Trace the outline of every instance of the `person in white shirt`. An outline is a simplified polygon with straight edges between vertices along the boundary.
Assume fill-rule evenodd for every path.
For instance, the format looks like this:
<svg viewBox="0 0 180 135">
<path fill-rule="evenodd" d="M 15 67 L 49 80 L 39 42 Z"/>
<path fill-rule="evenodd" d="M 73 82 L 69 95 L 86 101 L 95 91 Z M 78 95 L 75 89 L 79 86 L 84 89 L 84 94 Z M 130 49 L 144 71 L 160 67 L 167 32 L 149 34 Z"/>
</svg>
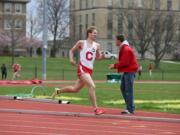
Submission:
<svg viewBox="0 0 180 135">
<path fill-rule="evenodd" d="M 76 93 L 80 91 L 80 89 L 84 87 L 85 86 L 89 87 L 88 88 L 90 100 L 94 109 L 94 112 L 96 115 L 103 114 L 105 111 L 99 108 L 98 108 L 96 100 L 95 87 L 95 85 L 91 75 L 92 75 L 93 67 L 95 59 L 100 60 L 104 58 L 104 56 L 100 51 L 100 44 L 96 42 L 95 41 L 97 37 L 97 32 L 96 27 L 92 26 L 87 29 L 87 39 L 85 40 L 80 40 L 70 49 L 69 54 L 70 63 L 74 66 L 77 66 L 76 62 L 74 60 L 74 53 L 77 49 L 80 53 L 80 61 L 78 65 L 78 69 L 77 72 L 78 78 L 74 86 L 69 86 L 62 88 L 55 88 L 55 90 L 53 94 L 52 93 L 52 98 L 54 99 L 56 95 L 63 93 Z"/>
</svg>

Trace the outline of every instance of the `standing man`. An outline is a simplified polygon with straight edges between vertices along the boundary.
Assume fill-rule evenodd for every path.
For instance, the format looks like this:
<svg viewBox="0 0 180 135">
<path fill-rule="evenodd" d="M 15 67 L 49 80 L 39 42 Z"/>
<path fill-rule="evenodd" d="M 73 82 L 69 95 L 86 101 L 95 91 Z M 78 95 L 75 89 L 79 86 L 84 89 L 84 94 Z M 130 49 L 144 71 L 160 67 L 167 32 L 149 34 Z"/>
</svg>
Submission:
<svg viewBox="0 0 180 135">
<path fill-rule="evenodd" d="M 7 76 L 7 69 L 5 64 L 2 64 L 1 68 L 2 80 L 6 80 Z"/>
<path fill-rule="evenodd" d="M 100 44 L 96 42 L 95 41 L 97 36 L 97 32 L 96 27 L 92 26 L 87 29 L 87 39 L 85 40 L 80 40 L 70 49 L 69 54 L 69 58 L 70 62 L 73 66 L 77 66 L 76 62 L 74 60 L 74 53 L 77 49 L 80 53 L 80 63 L 79 61 L 77 72 L 78 78 L 74 86 L 69 86 L 62 88 L 55 88 L 55 92 L 52 94 L 52 98 L 55 98 L 56 95 L 63 93 L 76 93 L 80 91 L 80 89 L 87 85 L 88 89 L 90 100 L 94 109 L 94 113 L 97 115 L 105 113 L 103 112 L 105 111 L 99 108 L 98 107 L 96 101 L 95 86 L 94 82 L 92 78 L 92 72 L 95 58 L 99 60 L 104 58 L 104 57 L 100 52 Z"/>
<path fill-rule="evenodd" d="M 12 67 L 13 69 L 13 75 L 12 80 L 14 80 L 16 78 L 21 77 L 20 73 L 19 72 L 21 69 L 20 63 L 19 65 L 17 62 L 15 62 Z"/>
<path fill-rule="evenodd" d="M 134 99 L 133 91 L 133 87 L 135 75 L 136 71 L 137 73 L 138 68 L 138 64 L 134 53 L 132 48 L 130 46 L 127 40 L 125 40 L 123 35 L 117 35 L 116 38 L 116 44 L 119 48 L 119 57 L 117 63 L 113 64 L 110 64 L 109 67 L 111 69 L 117 69 L 118 72 L 123 72 L 123 74 L 121 80 L 121 86 L 120 86 L 123 98 L 124 98 L 126 105 L 126 109 L 120 113 L 123 114 L 133 114 L 135 110 Z"/>
</svg>

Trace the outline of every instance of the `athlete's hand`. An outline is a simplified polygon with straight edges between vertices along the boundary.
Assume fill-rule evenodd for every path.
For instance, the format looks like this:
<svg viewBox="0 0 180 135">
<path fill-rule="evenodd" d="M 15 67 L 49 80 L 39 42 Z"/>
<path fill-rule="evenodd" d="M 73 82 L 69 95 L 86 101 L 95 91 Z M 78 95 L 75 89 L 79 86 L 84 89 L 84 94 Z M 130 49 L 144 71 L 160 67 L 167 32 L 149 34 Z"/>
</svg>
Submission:
<svg viewBox="0 0 180 135">
<path fill-rule="evenodd" d="M 114 64 L 110 64 L 109 67 L 109 69 L 114 69 Z"/>
<path fill-rule="evenodd" d="M 74 60 L 70 60 L 70 62 L 72 65 L 76 67 L 77 65 L 75 61 Z"/>
</svg>

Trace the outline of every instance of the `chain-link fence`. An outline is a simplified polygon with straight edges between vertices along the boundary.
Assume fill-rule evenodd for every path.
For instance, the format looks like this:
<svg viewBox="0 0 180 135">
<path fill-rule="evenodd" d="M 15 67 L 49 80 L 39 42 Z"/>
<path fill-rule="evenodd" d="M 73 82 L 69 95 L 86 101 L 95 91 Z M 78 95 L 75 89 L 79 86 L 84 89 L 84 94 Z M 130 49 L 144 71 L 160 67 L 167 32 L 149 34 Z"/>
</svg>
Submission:
<svg viewBox="0 0 180 135">
<path fill-rule="evenodd" d="M 165 80 L 180 81 L 180 70 L 168 70 L 170 71 L 164 70 L 159 70 L 155 71 L 152 71 L 152 75 L 150 75 L 148 71 L 142 71 L 141 74 L 137 73 L 136 76 L 136 80 Z M 77 71 L 74 69 L 61 69 L 55 68 L 57 69 L 51 68 L 47 68 L 47 80 L 76 80 L 77 78 Z M 42 77 L 42 69 L 38 67 L 34 66 L 26 68 L 24 68 L 22 66 L 21 72 L 20 70 L 21 77 L 16 79 L 20 80 L 27 80 L 35 78 L 41 79 Z M 116 71 L 112 70 L 106 71 L 100 70 L 96 70 L 96 68 L 93 72 L 93 79 L 96 80 L 106 80 L 107 78 L 107 74 L 110 74 Z M 7 67 L 7 80 L 11 80 L 13 72 L 11 67 Z"/>
</svg>

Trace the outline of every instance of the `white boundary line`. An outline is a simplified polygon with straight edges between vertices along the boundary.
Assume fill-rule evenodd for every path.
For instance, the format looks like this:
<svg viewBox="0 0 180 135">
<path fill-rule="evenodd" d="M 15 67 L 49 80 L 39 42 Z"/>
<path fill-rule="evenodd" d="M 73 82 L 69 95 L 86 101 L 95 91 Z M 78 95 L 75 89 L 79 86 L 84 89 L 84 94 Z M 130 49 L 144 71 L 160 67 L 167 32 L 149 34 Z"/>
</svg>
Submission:
<svg viewBox="0 0 180 135">
<path fill-rule="evenodd" d="M 0 99 L 11 100 L 20 100 L 25 101 L 40 102 L 48 103 L 61 104 L 70 104 L 70 102 L 68 101 L 62 100 L 58 100 L 46 99 L 34 98 L 26 97 L 12 96 L 0 96 Z"/>
<path fill-rule="evenodd" d="M 106 118 L 117 119 L 132 120 L 149 121 L 163 122 L 176 123 L 180 123 L 180 119 L 170 118 L 164 118 L 152 117 L 138 116 L 128 115 L 130 116 L 120 115 L 114 115 L 108 114 L 98 115 L 87 113 L 70 112 L 65 112 L 49 111 L 32 110 L 18 109 L 12 109 L 2 108 L 1 107 L 0 112 L 5 113 L 18 113 L 27 114 L 44 115 L 48 115 L 65 116 L 82 117 L 91 117 Z"/>
</svg>

